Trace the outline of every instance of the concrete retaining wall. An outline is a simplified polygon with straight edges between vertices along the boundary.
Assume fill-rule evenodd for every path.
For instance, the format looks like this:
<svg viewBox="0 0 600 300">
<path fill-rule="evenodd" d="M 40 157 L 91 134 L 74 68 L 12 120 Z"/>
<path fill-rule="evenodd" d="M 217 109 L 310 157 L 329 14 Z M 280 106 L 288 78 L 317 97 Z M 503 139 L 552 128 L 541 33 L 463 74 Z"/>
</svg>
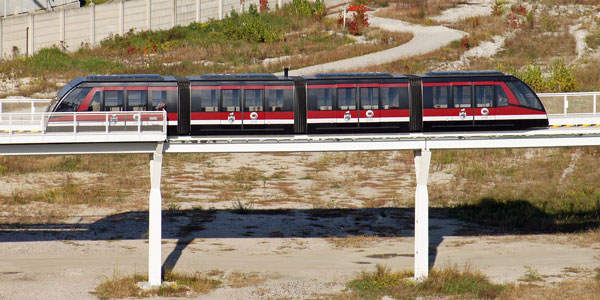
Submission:
<svg viewBox="0 0 600 300">
<path fill-rule="evenodd" d="M 92 5 L 85 7 L 64 7 L 49 11 L 0 18 L 0 59 L 8 58 L 14 55 L 31 55 L 40 49 L 55 46 L 68 51 L 74 51 L 83 45 L 95 46 L 111 35 L 122 35 L 130 31 L 168 29 L 174 26 L 184 26 L 194 22 L 205 22 L 211 19 L 220 19 L 224 17 L 232 10 L 241 11 L 240 0 L 122 0 L 96 6 Z M 248 8 L 250 4 L 258 4 L 260 0 L 245 0 L 243 4 L 244 9 Z M 272 9 L 276 2 L 280 5 L 293 0 L 271 0 Z"/>
</svg>

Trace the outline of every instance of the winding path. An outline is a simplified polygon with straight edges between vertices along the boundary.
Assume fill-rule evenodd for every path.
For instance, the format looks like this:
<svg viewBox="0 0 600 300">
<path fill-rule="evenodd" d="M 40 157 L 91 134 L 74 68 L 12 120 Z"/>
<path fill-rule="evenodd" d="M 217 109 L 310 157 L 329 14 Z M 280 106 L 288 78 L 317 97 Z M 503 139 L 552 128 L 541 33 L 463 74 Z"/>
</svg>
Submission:
<svg viewBox="0 0 600 300">
<path fill-rule="evenodd" d="M 451 42 L 462 38 L 468 33 L 458 30 L 452 29 L 442 26 L 425 26 L 413 24 L 399 20 L 376 17 L 371 14 L 368 19 L 371 25 L 388 31 L 397 32 L 409 32 L 413 34 L 413 38 L 408 42 L 399 46 L 381 51 L 360 56 L 322 64 L 316 65 L 294 70 L 290 70 L 289 74 L 295 76 L 338 71 L 343 72 L 365 67 L 393 62 L 405 58 L 427 53 L 443 47 Z M 454 18 L 461 18 L 465 12 L 469 16 L 469 6 L 462 6 L 453 11 Z M 480 4 L 482 7 L 488 4 L 488 0 L 473 0 L 468 4 Z M 333 0 L 327 5 L 340 5 L 345 1 Z M 476 14 L 485 14 L 484 9 L 479 9 Z M 488 5 L 487 12 L 491 11 Z M 277 75 L 282 75 L 282 73 L 277 73 Z M 462 14 L 457 11 L 461 10 Z"/>
</svg>

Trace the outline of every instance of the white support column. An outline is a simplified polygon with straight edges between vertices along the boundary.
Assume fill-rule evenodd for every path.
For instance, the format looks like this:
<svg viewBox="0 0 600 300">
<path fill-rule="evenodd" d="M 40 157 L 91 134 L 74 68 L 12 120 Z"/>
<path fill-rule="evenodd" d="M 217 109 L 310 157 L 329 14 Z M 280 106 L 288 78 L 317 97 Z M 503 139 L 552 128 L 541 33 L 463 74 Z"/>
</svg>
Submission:
<svg viewBox="0 0 600 300">
<path fill-rule="evenodd" d="M 161 188 L 160 190 L 162 168 L 163 142 L 158 142 L 155 153 L 151 155 L 150 166 L 151 188 L 149 199 L 149 254 L 148 275 L 149 280 L 147 284 L 149 286 L 161 286 L 161 267 L 162 261 L 161 252 L 162 226 Z"/>
<path fill-rule="evenodd" d="M 431 156 L 431 151 L 427 149 L 414 151 L 414 158 L 416 174 L 416 181 L 417 183 L 415 195 L 415 221 L 414 232 L 415 236 L 414 275 L 414 279 L 417 281 L 427 280 L 429 268 L 429 239 L 428 216 L 429 203 L 427 186 Z"/>
<path fill-rule="evenodd" d="M 278 8 L 281 9 L 283 5 L 283 0 L 278 0 Z"/>
</svg>

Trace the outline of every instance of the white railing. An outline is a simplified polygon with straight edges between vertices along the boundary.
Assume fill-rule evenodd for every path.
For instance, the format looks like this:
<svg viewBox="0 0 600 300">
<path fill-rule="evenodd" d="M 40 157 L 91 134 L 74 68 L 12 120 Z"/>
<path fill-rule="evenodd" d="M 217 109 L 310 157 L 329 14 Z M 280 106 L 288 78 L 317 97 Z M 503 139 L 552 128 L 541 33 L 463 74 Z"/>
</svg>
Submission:
<svg viewBox="0 0 600 300">
<path fill-rule="evenodd" d="M 600 92 L 573 92 L 571 93 L 538 93 L 537 95 L 542 101 L 549 115 L 564 115 L 562 116 L 571 115 L 577 115 L 588 114 L 597 115 L 598 110 L 597 106 L 598 104 L 597 99 L 600 94 Z"/>
<path fill-rule="evenodd" d="M 0 120 L 3 116 L 3 113 L 8 112 L 35 113 L 44 111 L 52 99 L 45 99 L 23 98 L 7 98 L 5 99 L 0 99 Z M 36 106 L 42 106 L 43 103 L 43 109 L 37 108 L 36 110 Z"/>
<path fill-rule="evenodd" d="M 47 136 L 61 137 L 79 135 L 100 136 L 99 141 L 111 140 L 107 136 L 137 136 L 132 140 L 142 140 L 141 136 L 149 136 L 166 138 L 167 126 L 166 111 L 109 112 L 102 112 L 30 113 L 3 113 L 0 122 L 0 139 L 8 137 L 8 141 L 12 141 L 14 137 L 24 138 L 24 137 Z"/>
</svg>

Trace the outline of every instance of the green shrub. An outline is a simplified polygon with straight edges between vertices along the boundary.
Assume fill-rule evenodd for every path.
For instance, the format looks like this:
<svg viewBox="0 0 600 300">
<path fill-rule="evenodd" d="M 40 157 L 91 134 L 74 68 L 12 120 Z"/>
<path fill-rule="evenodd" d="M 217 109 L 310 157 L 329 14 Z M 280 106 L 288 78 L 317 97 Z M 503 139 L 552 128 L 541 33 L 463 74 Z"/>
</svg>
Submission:
<svg viewBox="0 0 600 300">
<path fill-rule="evenodd" d="M 548 75 L 544 75 L 541 66 L 528 62 L 524 70 L 520 71 L 512 67 L 504 69 L 502 65 L 497 65 L 497 68 L 522 80 L 530 86 L 535 92 L 573 92 L 577 90 L 578 85 L 573 68 L 569 67 L 561 60 L 555 60 L 550 64 Z"/>
<path fill-rule="evenodd" d="M 306 17 L 311 17 L 315 16 L 320 18 L 324 16 L 325 10 L 324 1 L 320 0 L 316 0 L 314 3 L 308 0 L 294 0 L 290 5 L 286 6 L 289 11 L 290 12 L 295 15 L 298 15 Z"/>
</svg>

